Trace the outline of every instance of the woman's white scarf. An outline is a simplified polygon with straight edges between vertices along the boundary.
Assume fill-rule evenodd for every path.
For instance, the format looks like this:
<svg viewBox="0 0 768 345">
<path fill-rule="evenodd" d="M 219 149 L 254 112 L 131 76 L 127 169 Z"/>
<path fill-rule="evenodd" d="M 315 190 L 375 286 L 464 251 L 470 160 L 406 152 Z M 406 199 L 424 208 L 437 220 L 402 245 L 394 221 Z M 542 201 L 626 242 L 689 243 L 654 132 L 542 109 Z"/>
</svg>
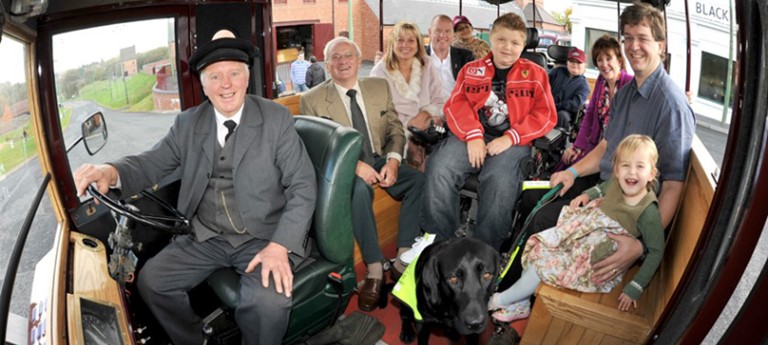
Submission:
<svg viewBox="0 0 768 345">
<path fill-rule="evenodd" d="M 391 71 L 385 68 L 385 72 L 394 83 L 394 87 L 401 96 L 405 98 L 413 101 L 419 104 L 420 100 L 419 96 L 421 89 L 422 66 L 417 58 L 412 58 L 412 66 L 410 78 L 410 82 L 407 82 L 398 68 L 393 71 Z"/>
</svg>

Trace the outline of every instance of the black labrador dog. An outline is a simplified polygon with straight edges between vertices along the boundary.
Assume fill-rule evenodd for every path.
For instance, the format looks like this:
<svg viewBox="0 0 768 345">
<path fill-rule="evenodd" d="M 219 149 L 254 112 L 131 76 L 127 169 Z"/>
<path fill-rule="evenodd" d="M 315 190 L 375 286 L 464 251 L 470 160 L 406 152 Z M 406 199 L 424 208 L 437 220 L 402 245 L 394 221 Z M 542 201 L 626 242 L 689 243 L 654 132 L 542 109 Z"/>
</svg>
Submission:
<svg viewBox="0 0 768 345">
<path fill-rule="evenodd" d="M 416 322 L 412 309 L 402 303 L 400 311 L 402 322 L 400 338 L 404 343 L 411 343 L 418 332 L 418 345 L 428 345 L 431 324 L 440 324 L 447 327 L 449 337 L 456 341 L 456 333 L 467 336 L 467 344 L 477 344 L 481 333 L 485 330 L 489 317 L 487 303 L 494 290 L 495 281 L 500 269 L 500 256 L 496 250 L 484 242 L 469 238 L 456 238 L 435 242 L 424 250 L 415 264 L 415 289 L 418 310 L 422 317 L 422 322 Z"/>
</svg>

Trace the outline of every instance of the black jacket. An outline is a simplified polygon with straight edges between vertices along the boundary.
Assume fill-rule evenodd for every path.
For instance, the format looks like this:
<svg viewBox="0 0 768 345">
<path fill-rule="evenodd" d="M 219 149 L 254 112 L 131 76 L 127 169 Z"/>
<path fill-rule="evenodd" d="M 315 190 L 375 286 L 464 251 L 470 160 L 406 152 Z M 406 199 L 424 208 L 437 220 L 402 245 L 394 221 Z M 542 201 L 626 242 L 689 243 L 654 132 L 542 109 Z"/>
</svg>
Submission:
<svg viewBox="0 0 768 345">
<path fill-rule="evenodd" d="M 325 79 L 325 74 L 323 68 L 320 64 L 316 62 L 311 64 L 307 71 L 305 79 L 307 88 L 311 88 L 322 83 Z"/>
<path fill-rule="evenodd" d="M 469 50 L 465 49 L 451 46 L 450 48 L 450 52 L 453 75 L 456 80 L 459 72 L 464 65 L 474 60 L 474 54 Z M 428 55 L 431 55 L 431 46 L 427 45 L 426 44 L 425 48 Z"/>
</svg>

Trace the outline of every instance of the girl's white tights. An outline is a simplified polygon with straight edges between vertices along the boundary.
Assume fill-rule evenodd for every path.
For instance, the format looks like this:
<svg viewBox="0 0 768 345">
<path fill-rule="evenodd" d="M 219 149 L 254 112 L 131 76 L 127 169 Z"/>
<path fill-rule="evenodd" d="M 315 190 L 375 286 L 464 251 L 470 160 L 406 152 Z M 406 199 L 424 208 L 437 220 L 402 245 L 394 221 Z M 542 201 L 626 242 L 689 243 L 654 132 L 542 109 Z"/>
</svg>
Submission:
<svg viewBox="0 0 768 345">
<path fill-rule="evenodd" d="M 507 306 L 525 299 L 529 299 L 534 293 L 538 285 L 541 281 L 534 267 L 531 265 L 522 273 L 520 278 L 509 288 L 498 295 L 498 301 L 500 305 Z"/>
</svg>

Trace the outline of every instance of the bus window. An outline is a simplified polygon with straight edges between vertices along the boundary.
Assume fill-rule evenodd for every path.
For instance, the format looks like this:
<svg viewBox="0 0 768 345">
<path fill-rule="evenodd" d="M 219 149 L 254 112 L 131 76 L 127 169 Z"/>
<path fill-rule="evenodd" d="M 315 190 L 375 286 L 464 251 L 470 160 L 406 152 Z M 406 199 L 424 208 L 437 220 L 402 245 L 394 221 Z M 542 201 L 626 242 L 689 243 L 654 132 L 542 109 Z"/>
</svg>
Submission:
<svg viewBox="0 0 768 345">
<path fill-rule="evenodd" d="M 591 49 L 595 42 L 601 37 L 606 34 L 613 37 L 617 37 L 620 42 L 622 40 L 618 37 L 616 31 L 610 31 L 592 28 L 588 28 L 586 31 L 586 43 L 584 47 L 578 47 L 583 49 L 587 57 L 591 57 L 592 52 Z M 591 58 L 587 58 L 587 68 L 596 70 L 597 68 L 594 64 Z"/>
<path fill-rule="evenodd" d="M 99 111 L 104 115 L 110 138 L 96 158 L 90 158 L 84 149 L 76 149 L 69 152 L 70 166 L 73 170 L 84 163 L 98 163 L 113 160 L 126 155 L 139 153 L 149 148 L 167 133 L 180 109 L 179 87 L 176 64 L 174 20 L 167 18 L 116 24 L 63 33 L 53 36 L 53 59 L 60 118 L 66 146 L 70 144 L 80 136 L 80 124 L 93 113 Z"/>
<path fill-rule="evenodd" d="M 729 57 L 729 49 L 735 53 L 736 47 L 729 48 L 731 41 L 736 41 L 737 24 L 731 22 L 728 9 L 733 7 L 734 0 L 718 0 L 704 7 L 699 2 L 688 2 L 690 37 L 687 35 L 685 2 L 671 2 L 666 8 L 666 49 L 665 64 L 668 68 L 668 73 L 680 89 L 689 91 L 687 95 L 691 108 L 696 116 L 696 132 L 718 166 L 722 164 L 724 157 L 725 145 L 730 125 L 733 94 L 736 89 L 733 84 L 727 82 L 730 69 L 732 81 L 735 74 L 735 57 Z M 583 46 L 587 56 L 591 56 L 591 47 L 595 40 L 604 34 L 616 36 L 618 28 L 616 3 L 610 2 L 597 2 L 582 0 L 573 0 L 573 6 L 578 9 L 579 21 L 575 22 L 571 35 L 575 46 Z M 593 66 L 591 59 L 587 59 L 588 67 L 587 78 L 596 79 L 599 71 Z M 621 3 L 620 7 L 622 11 L 628 4 Z M 690 39 L 690 52 L 686 45 Z M 690 76 L 686 74 L 690 67 Z M 631 65 L 628 70 L 631 74 Z"/>
<path fill-rule="evenodd" d="M 30 93 L 31 88 L 27 81 L 28 45 L 7 34 L 2 37 L 0 52 L 2 59 L 0 66 L 0 230 L 0 274 L 3 278 L 8 270 L 9 258 L 38 187 L 43 180 L 43 171 L 37 152 L 38 139 L 31 112 Z M 27 343 L 27 323 L 39 322 L 43 314 L 34 312 L 35 308 L 30 303 L 33 287 L 33 277 L 37 268 L 48 265 L 45 269 L 37 270 L 53 279 L 52 249 L 58 222 L 49 198 L 43 197 L 42 204 L 38 207 L 17 271 L 11 303 L 9 330 L 6 340 L 18 344 Z M 38 300 L 31 302 L 37 305 L 45 305 L 51 301 Z"/>
</svg>

